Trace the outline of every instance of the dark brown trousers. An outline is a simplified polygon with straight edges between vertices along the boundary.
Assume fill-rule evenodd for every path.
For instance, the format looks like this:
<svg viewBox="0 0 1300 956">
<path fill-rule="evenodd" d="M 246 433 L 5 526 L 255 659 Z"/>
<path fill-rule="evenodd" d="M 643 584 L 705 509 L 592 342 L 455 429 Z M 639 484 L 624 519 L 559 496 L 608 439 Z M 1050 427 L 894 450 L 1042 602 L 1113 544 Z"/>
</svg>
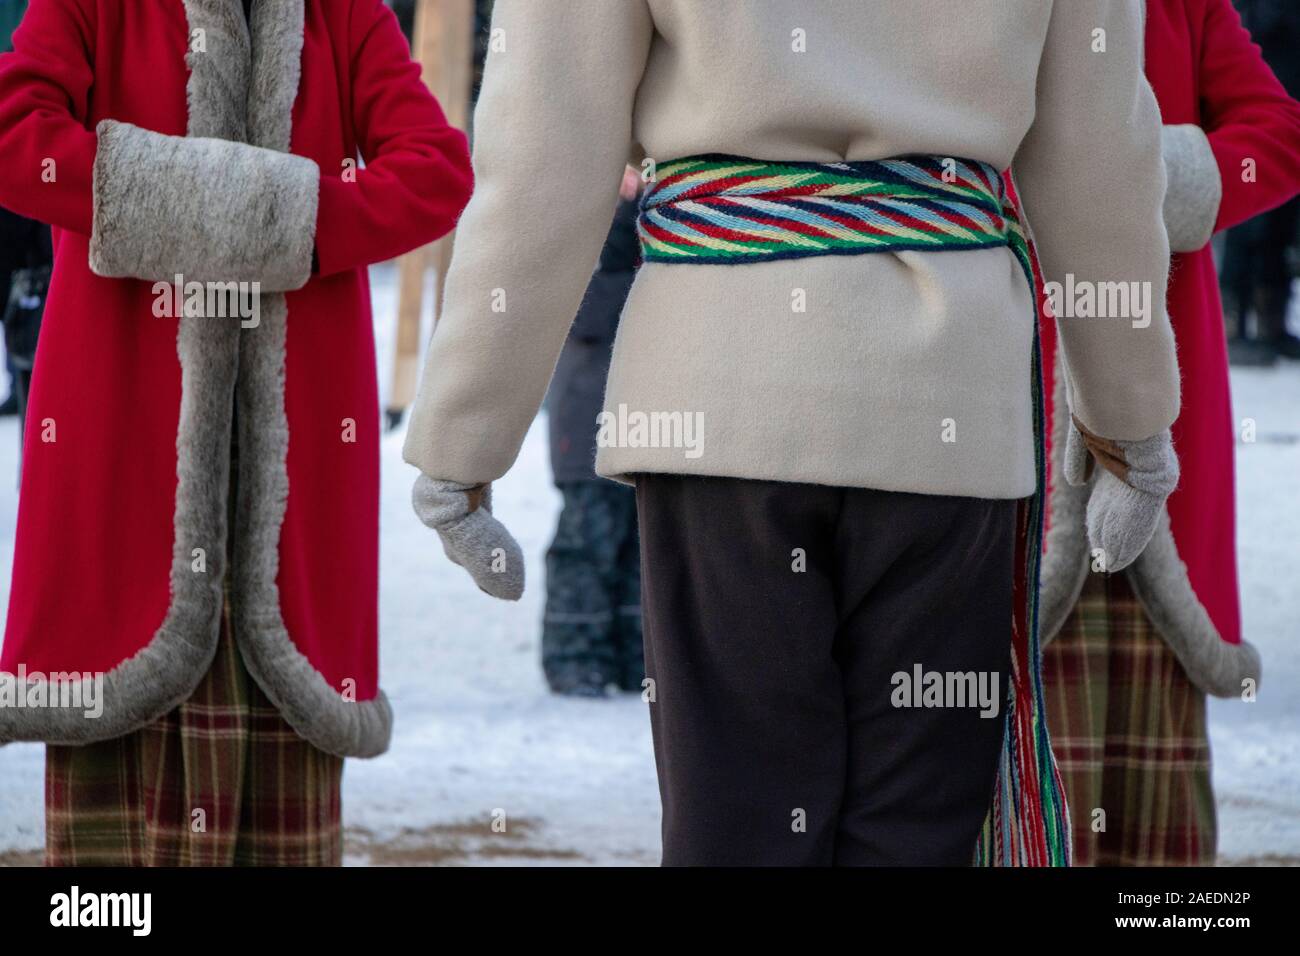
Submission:
<svg viewBox="0 0 1300 956">
<path fill-rule="evenodd" d="M 990 801 L 1003 731 L 1011 636 L 1015 502 L 729 479 L 649 474 L 637 480 L 643 563 L 644 632 L 652 725 L 662 801 L 664 865 L 968 865 Z M 923 672 L 997 674 L 998 716 L 982 717 L 977 706 L 897 707 L 898 674 L 915 675 L 918 664 Z"/>
</svg>

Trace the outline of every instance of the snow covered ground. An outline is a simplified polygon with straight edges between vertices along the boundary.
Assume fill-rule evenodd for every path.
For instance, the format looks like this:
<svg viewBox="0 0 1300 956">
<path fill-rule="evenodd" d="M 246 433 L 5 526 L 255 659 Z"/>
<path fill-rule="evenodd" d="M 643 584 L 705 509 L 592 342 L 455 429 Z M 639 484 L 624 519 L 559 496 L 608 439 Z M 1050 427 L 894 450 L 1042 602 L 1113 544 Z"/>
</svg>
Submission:
<svg viewBox="0 0 1300 956">
<path fill-rule="evenodd" d="M 1233 370 L 1232 381 L 1235 420 L 1255 419 L 1257 441 L 1237 444 L 1237 487 L 1238 549 L 1245 637 L 1257 645 L 1264 663 L 1258 702 L 1211 699 L 1209 711 L 1220 828 L 1219 856 L 1223 862 L 1271 862 L 1300 866 L 1300 364 L 1288 363 L 1273 369 Z"/>
<path fill-rule="evenodd" d="M 496 512 L 517 535 L 530 561 L 528 587 L 519 604 L 498 603 L 479 592 L 464 572 L 445 561 L 435 536 L 411 517 L 408 494 L 414 472 L 400 460 L 401 432 L 388 436 L 383 445 L 381 617 L 383 682 L 397 715 L 393 748 L 377 761 L 349 761 L 345 775 L 344 808 L 349 863 L 481 865 L 656 864 L 658 856 L 659 809 L 646 707 L 635 694 L 604 701 L 558 699 L 547 693 L 538 664 L 543 558 L 560 500 L 550 485 L 544 427 L 538 423 L 525 442 L 518 464 L 496 489 Z M 1256 419 L 1259 441 L 1238 447 L 1240 550 L 1246 632 L 1265 656 L 1265 678 L 1258 703 L 1214 702 L 1211 708 L 1223 862 L 1300 863 L 1300 487 L 1300 365 L 1233 373 L 1237 417 Z M 0 747 L 0 863 L 38 861 L 42 837 L 42 753 L 36 745 Z M 0 481 L 0 604 L 7 603 L 16 496 L 12 480 Z M 381 369 L 387 371 L 393 307 L 394 270 L 387 266 L 374 271 Z M 0 476 L 15 474 L 16 424 L 0 422 Z"/>
</svg>

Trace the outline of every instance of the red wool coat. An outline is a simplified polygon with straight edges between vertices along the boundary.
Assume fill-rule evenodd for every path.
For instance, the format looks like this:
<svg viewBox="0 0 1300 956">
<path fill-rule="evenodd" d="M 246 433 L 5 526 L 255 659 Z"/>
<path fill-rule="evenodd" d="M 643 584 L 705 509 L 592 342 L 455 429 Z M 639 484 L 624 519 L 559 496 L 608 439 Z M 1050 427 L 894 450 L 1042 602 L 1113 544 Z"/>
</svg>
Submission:
<svg viewBox="0 0 1300 956">
<path fill-rule="evenodd" d="M 1219 166 L 1224 191 L 1214 231 L 1230 228 L 1283 203 L 1300 191 L 1300 105 L 1290 99 L 1249 38 L 1229 0 L 1160 0 L 1148 4 L 1147 70 L 1166 124 L 1195 123 L 1205 130 Z M 1168 504 L 1173 533 L 1194 590 L 1224 640 L 1236 644 L 1241 638 L 1235 543 L 1234 436 L 1222 308 L 1212 252 L 1208 246 L 1174 260 L 1168 302 L 1176 333 L 1184 388 L 1182 413 L 1173 427 L 1174 443 L 1184 464 L 1181 482 Z M 1244 162 L 1251 159 L 1257 167 L 1254 180 L 1243 179 Z"/>
<path fill-rule="evenodd" d="M 1258 659 L 1242 640 L 1235 540 L 1234 444 L 1235 438 L 1221 300 L 1212 252 L 1209 246 L 1173 257 L 1167 304 L 1176 339 L 1182 384 L 1182 409 L 1171 431 L 1181 466 L 1180 484 L 1167 502 L 1168 522 L 1129 573 L 1162 635 L 1176 648 L 1193 681 L 1216 693 L 1239 693 L 1241 677 L 1257 676 Z M 1147 0 L 1146 69 L 1166 125 L 1194 124 L 1205 132 L 1224 186 L 1214 231 L 1229 228 L 1285 202 L 1300 190 L 1300 105 L 1290 99 L 1253 44 L 1230 0 Z M 1059 572 L 1060 555 L 1050 556 L 1056 532 L 1052 532 L 1045 564 L 1044 605 L 1055 605 L 1048 572 Z M 1222 685 L 1216 689 L 1209 674 L 1199 672 L 1207 662 L 1216 668 Z M 1230 645 L 1216 654 L 1205 651 L 1204 643 Z M 1253 177 L 1242 176 L 1246 160 L 1253 161 Z M 1066 490 L 1054 486 L 1053 499 L 1060 499 Z M 1061 511 L 1054 500 L 1053 521 Z"/>
<path fill-rule="evenodd" d="M 452 228 L 472 188 L 467 145 L 426 90 L 393 15 L 379 0 L 258 0 L 248 27 L 239 0 L 33 0 L 9 55 L 0 56 L 0 205 L 55 226 L 56 261 L 35 368 L 24 457 L 13 579 L 0 667 L 0 738 L 74 743 L 122 735 L 159 716 L 192 691 L 215 652 L 226 546 L 234 550 L 229 586 L 237 640 L 250 670 L 297 731 L 323 749 L 346 755 L 372 755 L 386 748 L 391 718 L 377 675 L 378 480 L 379 409 L 366 267 L 433 240 Z M 97 124 L 108 118 L 179 138 L 235 124 L 247 106 L 247 143 L 311 159 L 320 169 L 314 236 L 316 268 L 309 282 L 283 296 L 262 294 L 263 327 L 233 332 L 229 320 L 155 317 L 153 282 L 96 276 L 89 266 L 90 236 L 112 212 L 97 193 Z M 21 674 L 102 673 L 105 710 L 97 720 L 3 698 L 4 681 Z M 238 421 L 239 473 L 234 531 L 224 533 L 231 419 Z M 207 214 L 159 227 L 179 243 L 207 229 Z M 231 70 L 248 73 L 248 91 L 219 104 Z M 204 54 L 192 51 L 196 28 L 205 34 Z"/>
</svg>

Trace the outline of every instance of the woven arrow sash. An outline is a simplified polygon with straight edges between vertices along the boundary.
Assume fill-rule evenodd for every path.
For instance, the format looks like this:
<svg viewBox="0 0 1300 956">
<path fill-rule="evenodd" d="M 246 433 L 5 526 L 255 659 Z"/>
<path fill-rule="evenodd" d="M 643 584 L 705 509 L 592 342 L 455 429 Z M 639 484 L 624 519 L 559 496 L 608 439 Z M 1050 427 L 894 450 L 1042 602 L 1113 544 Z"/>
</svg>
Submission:
<svg viewBox="0 0 1300 956">
<path fill-rule="evenodd" d="M 644 197 L 638 226 L 645 261 L 735 264 L 824 255 L 844 255 L 911 250 L 935 251 L 1011 247 L 1028 275 L 1032 275 L 1026 238 L 998 171 L 986 163 L 925 157 L 851 163 L 771 163 L 721 156 L 682 159 L 660 167 L 657 179 Z"/>
<path fill-rule="evenodd" d="M 936 252 L 1006 247 L 1018 258 L 1036 303 L 1037 260 L 1001 174 L 987 163 L 938 157 L 914 157 L 855 163 L 781 163 L 714 155 L 685 158 L 660 166 L 656 181 L 643 198 L 638 226 L 644 261 L 658 263 L 737 265 L 824 255 L 853 255 L 914 250 Z M 1037 614 L 1045 476 L 1038 312 L 1035 306 L 1032 382 L 1037 491 L 1019 507 L 1012 642 L 1012 679 L 1008 694 L 1003 746 L 991 808 L 975 848 L 975 863 L 994 866 L 1069 865 L 1069 822 L 1063 787 L 1049 744 L 1043 699 Z"/>
</svg>

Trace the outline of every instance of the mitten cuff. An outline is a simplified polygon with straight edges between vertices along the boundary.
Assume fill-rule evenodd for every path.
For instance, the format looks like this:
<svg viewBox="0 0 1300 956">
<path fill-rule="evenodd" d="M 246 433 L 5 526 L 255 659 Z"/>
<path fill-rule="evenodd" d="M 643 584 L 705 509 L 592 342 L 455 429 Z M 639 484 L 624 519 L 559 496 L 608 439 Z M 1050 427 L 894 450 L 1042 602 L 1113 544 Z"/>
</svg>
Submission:
<svg viewBox="0 0 1300 956">
<path fill-rule="evenodd" d="M 422 474 L 417 479 L 412 490 L 412 504 L 417 515 L 426 526 L 435 529 L 445 528 L 482 508 L 491 513 L 491 490 L 488 484 L 473 485 L 441 479 L 434 479 Z"/>
<path fill-rule="evenodd" d="M 178 274 L 186 282 L 259 282 L 261 292 L 281 292 L 301 288 L 310 278 L 319 196 L 319 168 L 309 159 L 245 144 L 215 139 L 169 136 L 112 120 L 104 120 L 97 126 L 98 146 L 93 175 L 93 224 L 89 258 L 91 270 L 100 276 L 172 282 Z"/>
<path fill-rule="evenodd" d="M 1090 477 L 1092 461 L 1098 464 L 1132 488 L 1162 497 L 1168 496 L 1177 485 L 1180 472 L 1177 457 L 1173 449 L 1169 430 L 1139 441 L 1120 441 L 1103 438 L 1088 430 L 1078 419 L 1073 418 L 1074 427 L 1091 457 L 1084 477 Z"/>
<path fill-rule="evenodd" d="M 1090 455 L 1084 470 L 1084 478 L 1091 478 L 1093 463 L 1099 464 L 1122 481 L 1128 482 L 1129 469 L 1124 450 L 1120 442 L 1100 437 L 1083 425 L 1077 417 L 1073 417 L 1074 427 Z"/>
</svg>

